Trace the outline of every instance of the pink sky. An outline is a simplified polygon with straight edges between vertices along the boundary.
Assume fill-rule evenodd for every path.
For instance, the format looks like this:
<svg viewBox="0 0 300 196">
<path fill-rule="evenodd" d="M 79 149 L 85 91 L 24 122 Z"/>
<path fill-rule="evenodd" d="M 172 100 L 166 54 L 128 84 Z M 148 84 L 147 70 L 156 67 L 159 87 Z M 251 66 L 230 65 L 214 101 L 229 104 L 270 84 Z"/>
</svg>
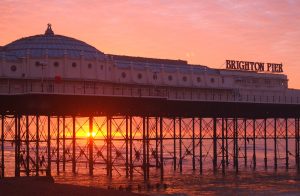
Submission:
<svg viewBox="0 0 300 196">
<path fill-rule="evenodd" d="M 189 60 L 189 63 L 205 65 L 216 68 L 225 68 L 225 59 L 231 59 L 280 63 L 284 63 L 284 72 L 290 79 L 289 86 L 293 88 L 300 88 L 300 53 L 300 1 L 296 0 L 198 0 L 159 0 L 155 1 L 127 0 L 106 1 L 102 0 L 54 0 L 50 1 L 34 0 L 19 1 L 13 0 L 1 0 L 0 7 L 0 45 L 4 45 L 21 37 L 44 33 L 47 23 L 51 23 L 55 33 L 77 38 L 94 46 L 104 53 L 121 54 L 126 55 Z"/>
</svg>

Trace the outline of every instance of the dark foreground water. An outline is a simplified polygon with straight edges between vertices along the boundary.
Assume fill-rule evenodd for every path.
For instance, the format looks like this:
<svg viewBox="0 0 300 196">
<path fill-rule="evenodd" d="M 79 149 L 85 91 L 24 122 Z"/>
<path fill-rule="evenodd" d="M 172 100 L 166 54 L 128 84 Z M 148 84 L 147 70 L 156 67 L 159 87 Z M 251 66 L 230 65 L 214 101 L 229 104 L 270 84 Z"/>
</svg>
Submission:
<svg viewBox="0 0 300 196">
<path fill-rule="evenodd" d="M 208 173 L 206 174 L 200 175 L 196 173 L 184 174 L 175 173 L 167 175 L 162 183 L 154 178 L 145 184 L 142 179 L 138 177 L 131 181 L 123 177 L 114 178 L 110 179 L 105 176 L 99 176 L 91 177 L 87 175 L 74 175 L 68 172 L 58 176 L 54 176 L 57 183 L 63 183 L 97 187 L 105 188 L 112 187 L 116 189 L 132 186 L 132 191 L 157 195 L 163 195 L 167 194 L 176 195 L 250 195 L 300 195 L 300 175 L 290 171 L 288 173 L 283 171 L 279 172 L 263 171 L 258 171 L 254 172 L 245 170 L 240 172 L 238 175 L 234 172 L 227 172 L 224 177 L 221 173 L 215 174 Z"/>
</svg>

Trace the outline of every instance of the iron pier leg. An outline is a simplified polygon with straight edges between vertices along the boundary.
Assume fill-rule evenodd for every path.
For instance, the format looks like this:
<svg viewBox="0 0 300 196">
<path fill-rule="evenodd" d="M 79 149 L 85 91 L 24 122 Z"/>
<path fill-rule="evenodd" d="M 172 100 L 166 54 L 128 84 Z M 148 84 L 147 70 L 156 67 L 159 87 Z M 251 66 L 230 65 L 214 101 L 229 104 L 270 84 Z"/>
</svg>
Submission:
<svg viewBox="0 0 300 196">
<path fill-rule="evenodd" d="M 236 173 L 238 173 L 238 169 L 239 165 L 238 162 L 239 154 L 238 139 L 238 119 L 236 118 L 234 118 L 235 124 L 234 122 L 235 126 L 234 125 L 235 129 L 235 132 L 234 130 L 235 134 L 235 138 L 236 142 L 235 140 L 236 150 L 235 154 L 236 160 L 236 165 L 235 163 L 236 169 Z"/>
<path fill-rule="evenodd" d="M 15 116 L 14 121 L 15 119 L 15 177 L 19 177 L 20 175 L 20 116 Z"/>
<path fill-rule="evenodd" d="M 236 125 L 235 118 L 232 119 L 233 129 L 233 168 L 236 168 L 236 132 L 235 134 L 236 129 Z"/>
<path fill-rule="evenodd" d="M 267 120 L 265 117 L 264 122 L 264 166 L 266 170 L 267 168 Z"/>
<path fill-rule="evenodd" d="M 228 120 L 226 117 L 225 122 L 225 139 L 226 145 L 225 150 L 226 150 L 225 154 L 226 160 L 226 166 L 230 165 L 229 164 L 229 160 L 228 151 L 229 147 L 228 149 Z"/>
<path fill-rule="evenodd" d="M 277 169 L 277 120 L 275 117 L 274 122 L 274 167 L 276 171 Z"/>
<path fill-rule="evenodd" d="M 126 123 L 125 127 L 126 131 L 125 141 L 126 149 L 126 165 L 125 163 L 126 169 L 126 178 L 130 177 L 129 176 L 129 172 L 128 161 L 128 116 L 126 116 L 126 120 L 125 124 Z"/>
<path fill-rule="evenodd" d="M 193 117 L 192 119 L 192 157 L 193 155 L 192 159 L 193 171 L 195 171 L 195 121 Z"/>
<path fill-rule="evenodd" d="M 182 120 L 180 116 L 179 121 L 179 160 L 180 174 L 182 171 Z"/>
<path fill-rule="evenodd" d="M 146 138 L 145 140 L 146 134 L 146 129 L 145 125 L 146 125 L 145 121 L 145 117 L 144 116 L 142 117 L 143 121 L 143 142 L 142 140 L 143 144 L 143 165 L 142 169 L 143 167 L 143 171 L 144 181 L 148 180 L 147 179 L 146 168 Z"/>
<path fill-rule="evenodd" d="M 295 143 L 296 147 L 295 145 L 295 158 L 297 171 L 300 172 L 299 153 L 299 118 L 296 118 L 295 121 L 295 141 L 296 139 Z"/>
<path fill-rule="evenodd" d="M 129 148 L 130 152 L 130 177 L 132 180 L 133 174 L 133 158 L 132 160 L 133 156 L 132 151 L 133 143 L 131 142 L 133 142 L 132 138 L 133 140 L 132 135 L 132 116 L 130 116 L 129 121 L 129 133 L 130 131 L 129 135 L 130 139 L 130 143 L 128 144 L 130 144 Z"/>
<path fill-rule="evenodd" d="M 203 172 L 203 167 L 202 156 L 203 158 L 202 151 L 203 142 L 202 139 L 203 139 L 202 136 L 202 118 L 199 118 L 199 127 L 200 125 L 199 130 L 200 130 L 200 134 L 199 138 L 200 136 L 200 141 L 198 142 L 200 142 L 199 146 L 200 150 L 200 174 L 204 173 Z"/>
<path fill-rule="evenodd" d="M 222 174 L 225 175 L 225 156 L 224 149 L 225 151 L 224 146 L 224 118 L 222 118 Z"/>
<path fill-rule="evenodd" d="M 89 142 L 88 146 L 89 150 L 89 175 L 91 175 L 92 177 L 93 173 L 93 118 L 91 115 L 89 118 Z"/>
<path fill-rule="evenodd" d="M 244 166 L 247 167 L 247 121 L 248 120 L 244 119 Z"/>
<path fill-rule="evenodd" d="M 60 171 L 60 120 L 58 115 L 57 120 L 57 161 L 56 159 L 57 163 L 57 175 L 59 175 Z"/>
<path fill-rule="evenodd" d="M 25 118 L 26 123 L 25 121 L 26 125 L 26 137 L 25 135 L 26 139 L 25 139 L 26 141 L 26 176 L 29 176 L 30 170 L 30 156 L 29 152 L 30 154 L 29 141 L 29 118 L 27 114 Z"/>
<path fill-rule="evenodd" d="M 4 162 L 5 164 L 4 157 L 4 127 L 5 119 L 5 115 L 2 114 L 1 117 L 1 175 L 0 177 L 3 178 L 5 177 L 5 172 L 4 174 L 5 170 L 4 171 L 5 167 Z"/>
<path fill-rule="evenodd" d="M 155 129 L 156 127 L 155 134 L 155 157 L 156 163 L 156 167 L 157 169 L 159 165 L 158 150 L 158 118 L 156 116 L 155 120 L 157 122 L 155 122 L 156 124 Z"/>
<path fill-rule="evenodd" d="M 74 115 L 72 118 L 72 127 L 73 125 L 72 130 L 72 173 L 75 174 L 76 172 L 76 118 Z"/>
<path fill-rule="evenodd" d="M 285 137 L 286 141 L 286 167 L 287 171 L 289 167 L 289 154 L 288 156 L 289 152 L 288 139 L 288 120 L 289 119 L 285 118 L 285 131 L 286 139 Z"/>
<path fill-rule="evenodd" d="M 62 140 L 63 144 L 62 143 L 63 147 L 62 145 L 63 149 L 62 152 L 63 166 L 63 171 L 65 171 L 65 165 L 66 163 L 65 150 L 66 152 L 65 147 L 65 139 L 66 141 L 65 134 L 65 125 L 66 127 L 65 120 L 65 116 L 63 116 L 63 124 L 62 122 L 63 126 L 63 131 L 62 129 L 63 133 L 63 142 Z"/>
<path fill-rule="evenodd" d="M 149 179 L 150 169 L 150 164 L 149 160 L 150 162 L 149 153 L 149 117 L 147 117 L 146 120 L 146 149 L 147 149 L 146 153 L 147 157 L 146 159 L 147 173 L 146 171 L 147 175 L 147 179 Z"/>
<path fill-rule="evenodd" d="M 50 121 L 50 117 L 48 114 L 47 119 L 47 130 L 48 128 L 47 133 L 47 158 L 48 156 L 47 160 L 48 160 L 47 166 L 47 170 L 46 174 L 47 176 L 51 176 L 51 130 Z"/>
<path fill-rule="evenodd" d="M 253 170 L 257 169 L 256 168 L 256 119 L 253 119 Z"/>
<path fill-rule="evenodd" d="M 213 118 L 213 170 L 215 174 L 217 171 L 217 125 L 216 127 L 217 122 L 216 118 Z"/>
<path fill-rule="evenodd" d="M 173 155 L 174 153 L 173 160 L 173 165 L 174 163 L 173 167 L 173 170 L 176 171 L 176 118 L 173 118 Z"/>
<path fill-rule="evenodd" d="M 164 165 L 163 150 L 163 117 L 160 117 L 160 164 L 161 176 L 161 180 L 165 179 L 164 178 Z"/>
<path fill-rule="evenodd" d="M 36 176 L 39 176 L 39 116 L 36 116 Z"/>
</svg>

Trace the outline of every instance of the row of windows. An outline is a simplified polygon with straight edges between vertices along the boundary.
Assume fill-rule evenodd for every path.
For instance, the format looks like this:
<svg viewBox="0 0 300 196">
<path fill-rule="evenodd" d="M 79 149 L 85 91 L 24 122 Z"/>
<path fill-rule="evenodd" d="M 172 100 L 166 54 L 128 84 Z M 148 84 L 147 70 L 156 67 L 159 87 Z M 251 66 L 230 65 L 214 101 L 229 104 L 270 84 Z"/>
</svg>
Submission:
<svg viewBox="0 0 300 196">
<path fill-rule="evenodd" d="M 127 74 L 124 72 L 121 73 L 122 78 L 126 78 Z M 157 80 L 158 78 L 157 74 L 153 74 L 153 80 Z M 140 73 L 138 73 L 137 76 L 138 79 L 142 79 L 142 74 Z M 197 77 L 196 79 L 199 84 L 202 80 L 201 77 Z M 169 75 L 168 78 L 169 81 L 172 81 L 173 80 L 173 76 L 171 75 Z M 183 76 L 182 79 L 182 81 L 186 82 L 187 80 L 187 76 Z M 211 83 L 214 83 L 215 81 L 215 79 L 213 78 L 211 78 Z"/>
<path fill-rule="evenodd" d="M 38 61 L 36 61 L 35 65 L 38 66 L 45 66 L 43 64 Z M 53 63 L 54 67 L 59 67 L 59 62 L 55 62 Z M 74 62 L 71 64 L 73 68 L 77 67 L 77 63 L 75 62 Z M 89 66 L 87 67 L 91 69 L 92 68 L 92 64 L 90 62 L 87 66 Z M 100 67 L 100 68 L 102 71 L 104 67 L 103 66 L 102 64 Z"/>
<path fill-rule="evenodd" d="M 16 65 L 13 65 L 10 67 L 11 71 L 15 72 L 17 69 Z M 37 61 L 36 61 L 35 65 L 38 67 L 39 66 L 45 66 L 45 65 Z M 55 62 L 53 63 L 54 67 L 59 67 L 59 63 L 57 62 Z M 74 68 L 78 66 L 77 65 L 74 61 L 72 64 L 72 68 L 73 66 Z M 90 62 L 88 65 L 88 68 L 92 68 L 92 64 Z M 103 70 L 103 65 L 102 66 L 101 64 L 100 69 Z"/>
</svg>

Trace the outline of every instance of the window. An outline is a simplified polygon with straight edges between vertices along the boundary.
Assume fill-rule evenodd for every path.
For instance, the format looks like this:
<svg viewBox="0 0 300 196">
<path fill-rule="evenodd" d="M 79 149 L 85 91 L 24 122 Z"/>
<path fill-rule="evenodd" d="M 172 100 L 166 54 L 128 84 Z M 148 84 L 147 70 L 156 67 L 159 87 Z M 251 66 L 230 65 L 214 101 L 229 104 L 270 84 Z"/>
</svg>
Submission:
<svg viewBox="0 0 300 196">
<path fill-rule="evenodd" d="M 13 65 L 10 67 L 11 71 L 15 72 L 17 69 L 18 68 L 14 65 Z"/>
<path fill-rule="evenodd" d="M 101 64 L 100 69 L 103 70 L 104 68 L 103 64 L 102 66 Z"/>
<path fill-rule="evenodd" d="M 38 62 L 37 60 L 35 63 L 36 66 L 39 66 L 40 64 L 39 60 Z"/>
<path fill-rule="evenodd" d="M 142 78 L 142 74 L 140 72 L 138 75 L 138 79 L 141 79 Z"/>
<path fill-rule="evenodd" d="M 172 75 L 169 75 L 168 78 L 169 81 L 172 81 L 173 77 L 172 79 Z"/>
<path fill-rule="evenodd" d="M 59 63 L 58 62 L 54 62 L 54 66 L 57 67 L 59 66 Z"/>
<path fill-rule="evenodd" d="M 197 77 L 197 82 L 200 83 L 201 81 L 201 77 Z"/>
<path fill-rule="evenodd" d="M 89 70 L 90 69 L 92 68 L 92 64 L 90 62 L 88 65 Z"/>
<path fill-rule="evenodd" d="M 185 76 L 184 75 L 182 79 L 185 83 L 187 81 L 187 77 Z"/>
<path fill-rule="evenodd" d="M 213 78 L 211 78 L 211 83 L 214 83 L 215 81 L 215 79 Z"/>
<path fill-rule="evenodd" d="M 126 78 L 126 73 L 124 72 L 122 72 L 121 76 L 123 77 L 121 78 Z"/>
<path fill-rule="evenodd" d="M 74 68 L 78 65 L 74 62 L 72 64 L 73 69 Z"/>
<path fill-rule="evenodd" d="M 157 78 L 158 78 L 156 73 L 154 73 L 153 76 L 153 80 L 157 80 Z"/>
</svg>

